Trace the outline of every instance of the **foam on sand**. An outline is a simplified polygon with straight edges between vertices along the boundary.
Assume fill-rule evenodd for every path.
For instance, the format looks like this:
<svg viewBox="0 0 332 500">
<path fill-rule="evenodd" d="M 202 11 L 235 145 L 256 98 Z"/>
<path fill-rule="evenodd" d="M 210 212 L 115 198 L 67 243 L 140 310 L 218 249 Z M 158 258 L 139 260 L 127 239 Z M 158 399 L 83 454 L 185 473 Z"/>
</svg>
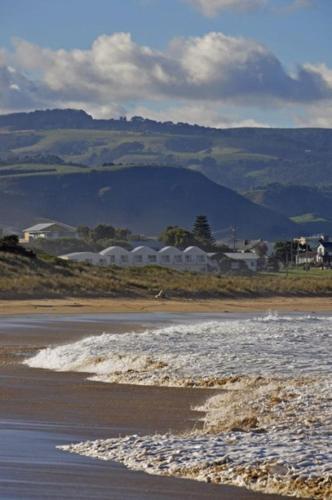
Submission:
<svg viewBox="0 0 332 500">
<path fill-rule="evenodd" d="M 331 407 L 331 390 L 332 384 L 330 355 L 332 326 L 332 317 L 268 315 L 251 319 L 224 320 L 178 325 L 149 330 L 142 333 L 108 334 L 88 338 L 76 343 L 43 350 L 25 362 L 30 366 L 64 371 L 73 370 L 93 374 L 93 379 L 110 382 L 178 386 L 223 387 L 222 393 L 208 399 L 205 404 L 196 410 L 204 411 L 203 429 L 176 436 L 171 434 L 139 437 L 135 436 L 69 445 L 61 449 L 105 460 L 115 460 L 133 469 L 155 474 L 172 475 L 207 481 L 240 485 L 254 490 L 321 499 L 332 498 Z"/>
</svg>

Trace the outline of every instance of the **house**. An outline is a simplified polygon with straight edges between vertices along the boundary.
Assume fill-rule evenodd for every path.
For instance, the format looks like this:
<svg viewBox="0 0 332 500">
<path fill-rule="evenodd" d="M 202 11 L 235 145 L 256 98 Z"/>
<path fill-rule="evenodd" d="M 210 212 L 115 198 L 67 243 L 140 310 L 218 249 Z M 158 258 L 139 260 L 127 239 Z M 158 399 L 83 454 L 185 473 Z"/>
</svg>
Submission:
<svg viewBox="0 0 332 500">
<path fill-rule="evenodd" d="M 48 223 L 40 223 L 30 227 L 23 230 L 23 242 L 28 243 L 34 240 L 39 239 L 48 239 L 71 238 L 78 238 L 76 228 L 62 223 L 54 222 L 50 222 Z"/>
<path fill-rule="evenodd" d="M 311 251 L 307 250 L 309 251 L 306 251 L 298 252 L 295 257 L 295 261 L 296 265 L 308 265 L 315 264 L 316 261 L 317 263 L 317 252 Z"/>
<path fill-rule="evenodd" d="M 158 252 L 148 247 L 144 246 L 140 246 L 133 249 L 130 253 L 130 262 L 132 266 L 139 267 L 150 265 L 158 265 Z"/>
<path fill-rule="evenodd" d="M 190 246 L 183 251 L 184 261 L 184 269 L 192 271 L 201 272 L 207 272 L 208 268 L 208 254 L 197 246 Z"/>
<path fill-rule="evenodd" d="M 131 264 L 130 252 L 122 247 L 116 246 L 112 246 L 100 252 L 100 255 L 102 259 L 101 263 L 105 265 L 127 266 Z"/>
<path fill-rule="evenodd" d="M 221 246 L 226 246 L 231 249 L 235 252 L 239 252 L 243 253 L 250 252 L 255 253 L 260 256 L 264 254 L 268 257 L 272 256 L 274 251 L 274 244 L 275 243 L 260 239 L 252 239 L 254 240 L 246 239 L 239 239 L 225 238 L 217 241 L 217 244 Z"/>
<path fill-rule="evenodd" d="M 158 251 L 158 264 L 161 266 L 173 268 L 178 269 L 184 269 L 184 256 L 182 251 L 175 247 L 171 246 L 167 246 Z"/>
<path fill-rule="evenodd" d="M 323 240 L 322 239 L 317 249 L 317 254 L 316 261 L 323 266 L 325 266 L 330 267 L 332 262 L 332 242 Z"/>
<path fill-rule="evenodd" d="M 257 272 L 258 266 L 259 256 L 254 253 L 248 252 L 244 253 L 240 252 L 236 252 L 232 253 L 231 252 L 223 253 L 227 258 L 231 260 L 230 268 L 235 271 L 240 270 L 244 263 L 246 265 L 247 269 L 253 272 Z"/>
<path fill-rule="evenodd" d="M 87 263 L 93 265 L 105 265 L 106 263 L 107 262 L 103 261 L 103 257 L 98 253 L 90 252 L 75 252 L 58 257 L 64 260 L 69 260 L 71 261 Z"/>
</svg>

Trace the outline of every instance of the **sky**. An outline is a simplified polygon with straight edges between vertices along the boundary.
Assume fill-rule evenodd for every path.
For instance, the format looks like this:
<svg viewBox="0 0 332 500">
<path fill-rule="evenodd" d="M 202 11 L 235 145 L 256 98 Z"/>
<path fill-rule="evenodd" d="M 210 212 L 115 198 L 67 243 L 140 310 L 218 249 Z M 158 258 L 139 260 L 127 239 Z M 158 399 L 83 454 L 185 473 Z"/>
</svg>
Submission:
<svg viewBox="0 0 332 500">
<path fill-rule="evenodd" d="M 127 117 L 138 115 L 162 121 L 187 122 L 222 128 L 242 126 L 291 127 L 332 127 L 332 0 L 56 0 L 0 0 L 0 113 L 56 108 L 84 109 L 96 118 Z"/>
</svg>

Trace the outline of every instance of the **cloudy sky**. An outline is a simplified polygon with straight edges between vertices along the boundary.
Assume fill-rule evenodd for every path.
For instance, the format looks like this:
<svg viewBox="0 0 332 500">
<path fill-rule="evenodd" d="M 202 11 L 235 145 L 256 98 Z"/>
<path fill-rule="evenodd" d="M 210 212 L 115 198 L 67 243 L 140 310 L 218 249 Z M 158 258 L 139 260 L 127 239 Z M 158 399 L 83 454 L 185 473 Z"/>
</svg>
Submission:
<svg viewBox="0 0 332 500">
<path fill-rule="evenodd" d="M 163 121 L 184 121 L 219 127 L 240 126 L 270 126 L 283 127 L 306 126 L 332 127 L 332 0 L 0 0 L 0 113 L 60 107 L 85 109 L 94 116 L 102 118 L 139 115 Z"/>
</svg>

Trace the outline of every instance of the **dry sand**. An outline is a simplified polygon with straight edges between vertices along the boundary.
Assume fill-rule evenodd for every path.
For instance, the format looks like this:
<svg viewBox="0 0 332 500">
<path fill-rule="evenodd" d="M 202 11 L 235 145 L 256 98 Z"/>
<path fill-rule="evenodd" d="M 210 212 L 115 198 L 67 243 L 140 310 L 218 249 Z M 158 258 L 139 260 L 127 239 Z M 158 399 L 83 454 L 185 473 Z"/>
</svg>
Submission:
<svg viewBox="0 0 332 500">
<path fill-rule="evenodd" d="M 117 385 L 88 382 L 85 374 L 71 373 L 55 373 L 50 371 L 30 369 L 20 364 L 21 359 L 46 345 L 71 341 L 105 330 L 112 331 L 112 327 L 118 331 L 125 330 L 129 325 L 108 322 L 104 318 L 100 320 L 83 318 L 40 317 L 34 316 L 25 317 L 0 318 L 1 349 L 0 354 L 0 437 L 2 445 L 0 452 L 0 498 L 30 499 L 43 498 L 74 498 L 128 500 L 206 499 L 273 500 L 281 499 L 278 495 L 267 496 L 228 486 L 218 486 L 173 478 L 159 477 L 130 471 L 116 464 L 93 460 L 60 452 L 54 446 L 82 440 L 112 437 L 127 434 L 150 434 L 155 432 L 180 431 L 193 428 L 197 423 L 198 414 L 191 411 L 191 406 L 202 403 L 212 391 L 165 388 Z M 147 301 L 127 302 L 121 301 L 82 301 L 84 307 L 96 308 L 98 302 L 101 310 L 112 307 L 117 310 L 134 305 L 139 310 L 150 305 Z M 59 312 L 69 304 L 76 301 L 58 301 L 51 313 Z M 30 312 L 32 305 L 45 304 L 32 301 L 19 307 L 19 313 Z M 3 313 L 13 312 L 13 302 L 8 302 L 6 309 L 3 302 L 0 307 Z"/>
<path fill-rule="evenodd" d="M 332 312 L 332 297 L 271 297 L 269 298 L 232 299 L 190 300 L 157 300 L 145 299 L 81 298 L 49 299 L 7 300 L 0 300 L 0 315 L 22 315 L 34 313 L 58 314 L 109 313 L 144 312 L 173 312 L 177 313 L 186 312 L 206 313 L 211 312 L 245 312 L 268 311 L 319 312 Z"/>
</svg>

